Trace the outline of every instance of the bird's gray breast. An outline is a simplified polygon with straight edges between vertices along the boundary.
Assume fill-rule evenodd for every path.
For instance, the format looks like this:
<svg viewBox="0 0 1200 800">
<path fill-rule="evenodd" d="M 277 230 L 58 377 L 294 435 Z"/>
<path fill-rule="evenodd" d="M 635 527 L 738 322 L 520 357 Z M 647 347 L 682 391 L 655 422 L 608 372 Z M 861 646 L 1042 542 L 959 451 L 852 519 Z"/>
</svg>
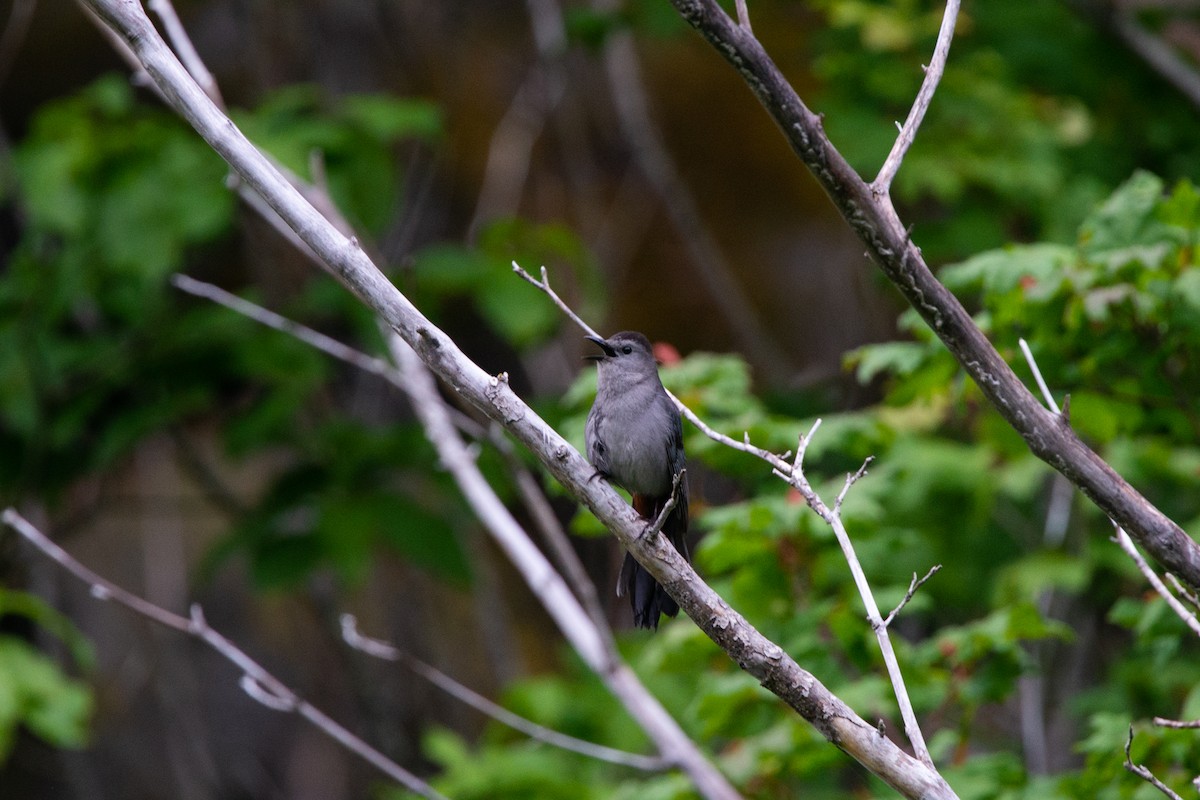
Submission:
<svg viewBox="0 0 1200 800">
<path fill-rule="evenodd" d="M 605 399 L 603 416 L 596 421 L 596 446 L 602 447 L 606 471 L 613 480 L 630 492 L 641 494 L 662 495 L 670 492 L 673 476 L 669 455 L 674 420 L 669 417 L 667 410 L 652 394 L 648 398 L 638 391 L 625 394 L 615 394 Z"/>
</svg>

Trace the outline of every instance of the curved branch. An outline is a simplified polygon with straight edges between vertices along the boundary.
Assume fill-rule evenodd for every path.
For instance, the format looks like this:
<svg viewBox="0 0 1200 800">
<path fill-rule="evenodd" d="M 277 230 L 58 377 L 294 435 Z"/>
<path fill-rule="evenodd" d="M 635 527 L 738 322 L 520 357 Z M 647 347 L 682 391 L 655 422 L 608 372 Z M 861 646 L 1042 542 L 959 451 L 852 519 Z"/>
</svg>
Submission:
<svg viewBox="0 0 1200 800">
<path fill-rule="evenodd" d="M 1002 417 L 1022 436 L 1030 450 L 1081 489 L 1107 515 L 1117 522 L 1163 565 L 1193 586 L 1200 587 L 1200 547 L 1174 522 L 1153 505 L 1080 440 L 1063 416 L 1045 410 L 986 338 L 957 298 L 936 279 L 917 246 L 911 241 L 890 202 L 877 196 L 828 140 L 819 117 L 808 109 L 757 40 L 729 18 L 715 0 L 670 0 L 677 10 L 739 72 L 781 129 L 795 153 L 807 165 L 866 247 L 869 255 L 947 347 Z"/>
<path fill-rule="evenodd" d="M 736 662 L 797 711 L 823 735 L 908 798 L 953 798 L 954 793 L 935 771 L 898 748 L 724 602 L 662 536 L 648 541 L 639 536 L 645 522 L 607 483 L 591 480 L 594 470 L 582 456 L 512 391 L 504 377 L 491 376 L 466 357 L 452 340 L 426 318 L 383 275 L 354 240 L 331 225 L 244 136 L 195 83 L 156 32 L 137 0 L 84 0 L 128 44 L 168 101 L 325 263 L 326 269 L 395 330 L 446 385 L 500 424 L 539 459 L 548 471 L 602 522 L 696 622 L 698 626 Z"/>
</svg>

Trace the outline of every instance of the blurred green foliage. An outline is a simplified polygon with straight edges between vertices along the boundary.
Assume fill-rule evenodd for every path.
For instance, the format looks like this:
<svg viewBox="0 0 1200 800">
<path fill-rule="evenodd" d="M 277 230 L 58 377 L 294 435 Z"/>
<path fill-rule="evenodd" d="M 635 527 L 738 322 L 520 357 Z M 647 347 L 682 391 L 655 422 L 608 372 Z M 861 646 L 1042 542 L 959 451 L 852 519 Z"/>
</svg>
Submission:
<svg viewBox="0 0 1200 800">
<path fill-rule="evenodd" d="M 18 728 L 23 727 L 47 743 L 64 748 L 77 748 L 86 744 L 92 708 L 92 695 L 89 687 L 82 681 L 66 676 L 57 663 L 21 637 L 0 633 L 0 764 L 6 759 L 12 749 Z M 92 665 L 92 650 L 67 619 L 32 595 L 0 587 L 0 619 L 11 622 L 19 619 L 54 634 L 67 646 L 74 662 L 87 671 Z"/>
<path fill-rule="evenodd" d="M 211 561 L 245 557 L 260 587 L 287 590 L 323 570 L 353 585 L 381 546 L 453 583 L 471 581 L 460 541 L 476 527 L 417 428 L 401 419 L 362 419 L 344 410 L 349 374 L 303 344 L 169 288 L 170 274 L 222 259 L 238 245 L 237 208 L 221 162 L 174 117 L 136 102 L 124 79 L 110 78 L 43 110 L 15 150 L 9 200 L 21 208 L 21 238 L 0 280 L 0 379 L 0 491 L 6 504 L 36 497 L 53 507 L 77 480 L 114 468 L 148 435 L 185 436 L 192 420 L 215 424 L 230 459 L 284 455 L 260 499 L 240 509 Z M 1045 538 L 1052 474 L 992 411 L 913 313 L 901 317 L 902 340 L 859 349 L 846 365 L 884 394 L 875 408 L 825 414 L 805 467 L 827 501 L 868 455 L 877 458 L 842 510 L 881 607 L 899 603 L 913 575 L 943 563 L 895 625 L 895 645 L 936 758 L 961 798 L 1141 798 L 1149 788 L 1120 768 L 1129 724 L 1137 726 L 1134 758 L 1180 787 L 1200 768 L 1196 735 L 1146 726 L 1149 716 L 1200 717 L 1200 666 L 1194 642 L 1107 537 L 1106 520 L 1079 501 L 1062 542 Z M 1056 4 L 981 0 L 965 8 L 947 75 L 895 188 L 930 260 L 965 259 L 941 273 L 1010 362 L 1020 365 L 1017 337 L 1028 338 L 1057 397 L 1071 393 L 1072 424 L 1125 476 L 1195 534 L 1200 528 L 1200 421 L 1194 410 L 1200 320 L 1200 195 L 1191 183 L 1153 177 L 1200 173 L 1194 114 L 1151 76 Z M 875 644 L 833 534 L 763 464 L 688 429 L 686 446 L 697 471 L 720 477 L 721 497 L 695 501 L 698 568 L 725 598 L 865 717 L 901 730 Z M 892 796 L 728 660 L 687 620 L 621 642 L 636 671 L 750 798 Z M 435 147 L 445 125 L 430 102 L 370 96 L 329 99 L 310 87 L 294 87 L 235 115 L 240 126 L 297 175 L 320 178 L 355 225 L 376 236 L 405 211 L 396 146 L 416 140 Z M 584 314 L 595 318 L 602 299 L 591 255 L 567 226 L 504 219 L 482 228 L 473 242 L 443 241 L 415 251 L 395 278 L 436 322 L 455 321 L 465 308 L 514 353 L 546 340 L 561 322 L 555 309 L 510 270 L 548 263 L 580 292 Z M 941 17 L 938 3 L 823 0 L 810 5 L 825 19 L 809 40 L 823 89 L 814 102 L 835 142 L 867 175 L 881 162 L 914 93 Z M 678 774 L 645 775 L 545 747 L 494 725 L 475 743 L 438 729 L 427 735 L 425 754 L 443 769 L 437 785 L 453 798 L 682 798 L 694 795 Z M 714 427 L 779 452 L 793 448 L 817 409 L 778 409 L 759 397 L 740 358 L 698 353 L 664 370 L 664 382 Z M 1052 664 L 1052 653 L 1087 646 L 1097 675 L 1064 703 L 1076 729 L 1074 769 L 1050 778 L 1029 776 L 1015 734 L 994 721 L 1012 702 L 1020 679 Z M 20 724 L 55 745 L 83 744 L 90 703 L 86 689 L 19 638 L 0 637 L 0 758 Z M 568 655 L 561 674 L 526 679 L 506 688 L 505 705 L 545 725 L 615 747 L 644 751 L 649 744 L 594 677 Z M 283 301 L 284 314 L 380 350 L 373 319 L 332 281 L 314 280 Z M 686 31 L 664 4 L 646 0 L 617 15 L 570 11 L 571 41 L 594 47 L 619 26 L 660 38 Z M 0 592 L 3 614 L 27 618 L 65 639 L 86 671 L 87 655 L 65 623 L 24 594 Z M 595 381 L 586 371 L 560 405 L 544 409 L 578 445 Z M 1068 622 L 1045 613 L 1047 596 L 1067 600 Z M 484 451 L 480 465 L 507 492 L 494 455 Z M 578 516 L 577 532 L 603 534 L 591 517 Z M 1100 632 L 1103 648 L 1079 635 L 1072 623 Z"/>
</svg>

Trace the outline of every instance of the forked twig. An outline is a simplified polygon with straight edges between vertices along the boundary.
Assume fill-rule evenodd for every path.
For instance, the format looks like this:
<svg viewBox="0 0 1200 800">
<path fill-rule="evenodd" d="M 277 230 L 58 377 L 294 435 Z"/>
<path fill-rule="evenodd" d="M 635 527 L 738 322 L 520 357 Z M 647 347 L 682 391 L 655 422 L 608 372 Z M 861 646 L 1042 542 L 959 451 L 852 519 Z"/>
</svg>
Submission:
<svg viewBox="0 0 1200 800">
<path fill-rule="evenodd" d="M 918 578 L 914 571 L 912 580 L 906 593 L 898 605 L 883 619 L 882 624 L 884 627 L 888 627 L 897 615 L 912 598 L 917 590 L 935 574 L 941 570 L 942 564 L 936 564 L 929 569 L 925 576 Z"/>
</svg>

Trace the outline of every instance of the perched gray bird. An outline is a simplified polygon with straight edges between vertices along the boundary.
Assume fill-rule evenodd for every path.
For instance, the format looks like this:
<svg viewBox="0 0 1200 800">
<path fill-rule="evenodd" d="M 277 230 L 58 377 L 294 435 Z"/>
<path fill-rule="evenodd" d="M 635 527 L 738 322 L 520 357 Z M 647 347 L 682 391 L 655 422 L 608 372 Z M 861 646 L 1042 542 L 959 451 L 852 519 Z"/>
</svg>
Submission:
<svg viewBox="0 0 1200 800">
<path fill-rule="evenodd" d="M 607 339 L 587 336 L 603 353 L 587 357 L 598 363 L 598 392 L 586 422 L 585 440 L 588 459 L 600 475 L 630 492 L 635 510 L 652 524 L 672 494 L 675 478 L 686 467 L 680 415 L 662 385 L 649 339 L 639 332 L 620 332 Z M 661 614 L 675 617 L 680 607 L 634 558 L 626 553 L 618 581 L 617 596 L 629 595 L 636 626 L 656 630 Z M 676 492 L 676 504 L 665 520 L 661 531 L 685 559 L 689 557 L 686 541 L 688 521 L 688 497 L 685 473 Z"/>
</svg>

